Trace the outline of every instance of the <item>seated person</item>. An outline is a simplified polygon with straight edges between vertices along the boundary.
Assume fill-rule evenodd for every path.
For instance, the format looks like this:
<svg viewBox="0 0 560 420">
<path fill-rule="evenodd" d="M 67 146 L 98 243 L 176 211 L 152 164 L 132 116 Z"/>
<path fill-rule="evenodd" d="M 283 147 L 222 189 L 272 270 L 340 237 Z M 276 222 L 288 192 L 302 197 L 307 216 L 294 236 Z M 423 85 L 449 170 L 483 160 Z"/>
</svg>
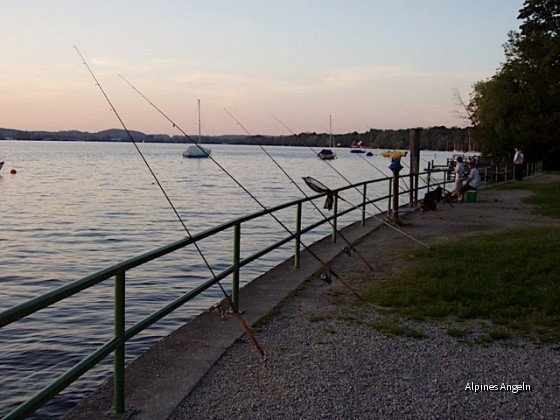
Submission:
<svg viewBox="0 0 560 420">
<path fill-rule="evenodd" d="M 480 187 L 481 183 L 481 176 L 480 172 L 476 166 L 476 161 L 470 161 L 469 164 L 470 171 L 467 179 L 464 183 L 461 190 L 460 197 L 460 201 L 462 201 L 464 193 L 469 190 L 476 190 Z"/>
</svg>

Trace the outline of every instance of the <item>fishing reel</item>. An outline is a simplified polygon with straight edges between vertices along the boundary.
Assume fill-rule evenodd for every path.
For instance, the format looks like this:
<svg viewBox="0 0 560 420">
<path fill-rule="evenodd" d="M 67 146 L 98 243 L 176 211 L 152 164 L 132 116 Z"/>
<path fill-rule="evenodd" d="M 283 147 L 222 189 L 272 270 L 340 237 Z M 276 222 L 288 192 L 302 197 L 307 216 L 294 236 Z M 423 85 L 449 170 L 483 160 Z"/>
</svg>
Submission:
<svg viewBox="0 0 560 420">
<path fill-rule="evenodd" d="M 331 272 L 325 272 L 320 276 L 320 280 L 321 280 L 325 283 L 330 285 L 331 283 L 332 285 L 332 277 L 330 273 Z"/>
<path fill-rule="evenodd" d="M 227 319 L 228 314 L 232 313 L 232 312 L 231 308 L 224 309 L 222 305 L 218 303 L 211 307 L 210 311 L 215 313 L 219 315 L 219 317 L 223 320 Z"/>
</svg>

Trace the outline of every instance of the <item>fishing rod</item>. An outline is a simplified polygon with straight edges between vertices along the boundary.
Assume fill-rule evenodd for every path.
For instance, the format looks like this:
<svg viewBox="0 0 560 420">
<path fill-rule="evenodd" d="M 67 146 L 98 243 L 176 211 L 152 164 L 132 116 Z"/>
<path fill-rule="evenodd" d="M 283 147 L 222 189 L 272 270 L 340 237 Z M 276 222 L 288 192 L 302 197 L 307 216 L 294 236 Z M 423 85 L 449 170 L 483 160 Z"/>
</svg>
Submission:
<svg viewBox="0 0 560 420">
<path fill-rule="evenodd" d="M 349 240 L 343 235 L 341 231 L 336 228 L 334 224 L 318 207 L 314 201 L 310 201 L 314 207 L 323 217 L 336 231 L 340 236 L 348 245 L 350 250 L 354 251 L 369 269 L 373 271 L 374 269 L 361 253 L 357 250 Z M 264 152 L 282 172 L 299 191 L 303 194 L 305 198 L 309 199 L 309 197 L 304 191 L 286 171 L 270 153 L 266 149 L 263 145 L 255 141 L 255 144 L 261 148 Z M 227 114 L 251 137 L 255 138 L 228 109 L 224 109 Z"/>
<path fill-rule="evenodd" d="M 437 184 L 442 190 L 442 194 L 439 199 L 436 198 L 437 203 L 441 201 L 445 204 L 445 203 L 449 204 L 452 208 L 454 207 L 449 198 L 446 194 L 450 194 L 445 187 L 445 181 L 442 189 L 441 185 Z M 417 177 L 428 187 L 428 193 L 432 193 L 429 190 L 430 186 L 431 186 L 428 180 L 424 179 L 421 175 Z M 440 215 L 435 215 L 441 220 L 446 220 Z M 425 211 L 426 207 L 421 205 L 420 210 Z M 429 179 L 431 173 L 429 169 L 428 171 L 427 178 Z M 404 162 L 406 167 L 410 168 L 411 167 Z M 421 159 L 425 162 L 429 164 L 430 163 L 423 159 Z M 438 189 L 436 188 L 434 191 Z"/>
<path fill-rule="evenodd" d="M 429 188 L 431 186 L 428 180 L 424 179 L 424 177 L 420 176 L 417 177 Z M 403 162 L 404 166 L 410 169 L 410 165 L 409 165 L 405 162 Z M 431 172 L 432 171 L 428 170 L 427 177 L 429 180 L 430 176 Z M 446 182 L 444 180 L 444 184 L 443 191 L 446 192 L 447 192 L 446 188 L 445 187 Z M 425 162 L 429 164 L 429 162 L 424 159 L 421 159 Z M 433 172 L 443 172 L 440 170 L 436 171 Z M 450 203 L 449 203 L 450 205 L 452 204 Z"/>
<path fill-rule="evenodd" d="M 432 250 L 431 246 L 430 246 L 408 234 L 402 230 L 398 228 L 392 224 L 368 212 L 368 214 L 376 220 L 389 227 L 395 230 L 401 234 L 407 237 L 425 247 Z M 352 182 L 326 160 L 323 161 L 327 164 L 341 177 L 350 185 L 353 186 Z M 268 113 L 275 119 L 283 126 L 294 135 L 296 134 L 280 120 L 273 115 L 274 114 Z M 385 212 L 373 202 L 370 203 L 381 213 Z M 359 208 L 347 200 L 339 196 L 340 199 L 346 202 L 355 208 Z M 314 149 L 310 146 L 307 147 L 316 154 Z M 360 194 L 362 193 L 358 188 L 354 186 L 354 190 L 355 188 Z"/>
<path fill-rule="evenodd" d="M 360 155 L 359 156 L 360 158 L 364 160 L 364 161 L 382 174 L 384 175 L 386 174 L 382 171 L 370 161 L 368 160 L 364 157 Z M 403 187 L 399 185 L 402 192 L 407 192 L 410 188 L 410 187 L 404 178 L 402 180 L 404 184 L 404 187 Z M 430 184 L 423 178 L 419 176 L 420 179 L 429 187 Z M 410 165 L 403 161 L 404 166 L 410 169 Z M 424 159 L 420 159 L 427 163 L 430 163 Z"/>
<path fill-rule="evenodd" d="M 213 157 L 209 155 L 207 157 L 221 170 L 238 186 L 256 203 L 264 210 L 285 230 L 291 235 L 294 235 L 288 227 L 272 213 L 268 212 L 267 207 L 243 185 Z M 364 300 L 361 296 L 314 252 L 300 240 L 301 245 L 308 251 L 310 255 L 318 261 L 327 271 L 325 275 L 321 277 L 325 282 L 330 283 L 330 276 L 331 274 L 338 280 L 353 294 L 359 299 Z M 173 128 L 175 128 L 185 136 L 191 143 L 195 144 L 195 142 L 182 128 L 157 106 L 141 92 L 125 78 L 121 75 L 119 75 L 126 83 L 144 99 L 168 121 L 172 124 Z"/>
<path fill-rule="evenodd" d="M 141 157 L 156 183 L 180 222 L 188 237 L 192 238 L 190 232 L 175 206 L 165 190 L 142 152 L 114 106 L 103 88 L 78 48 L 75 45 L 74 48 L 82 60 L 88 71 L 110 106 L 110 110 L 114 113 L 130 140 Z M 243 329 L 256 349 L 263 358 L 264 356 L 264 351 L 252 333 L 249 327 L 233 303 L 232 299 L 222 286 L 215 273 L 202 251 L 195 241 L 193 244 L 225 297 L 228 303 Z"/>
<path fill-rule="evenodd" d="M 359 157 L 363 159 L 368 164 L 373 167 L 380 172 L 384 173 L 371 162 L 364 157 L 360 155 Z M 401 187 L 401 191 L 404 192 L 408 191 L 410 188 L 404 179 L 403 180 L 403 184 L 404 183 L 406 188 Z M 429 182 L 424 179 L 423 177 L 419 176 L 417 177 L 424 182 L 428 187 L 430 186 Z M 402 162 L 406 168 L 410 170 L 410 166 L 406 162 Z M 445 220 L 444 218 L 439 215 L 436 216 L 441 220 Z M 424 162 L 428 163 L 426 160 L 422 159 Z M 421 206 L 420 210 L 424 211 L 422 207 Z"/>
<path fill-rule="evenodd" d="M 371 162 L 364 157 L 360 155 L 359 157 L 363 159 L 368 164 L 373 167 L 380 172 L 384 174 L 384 173 Z M 401 192 L 405 192 L 409 191 L 410 188 L 404 179 L 403 177 L 402 180 L 405 185 L 404 187 L 400 186 Z M 429 186 L 429 183 L 421 177 L 419 176 L 420 179 Z M 410 169 L 410 166 L 405 162 L 401 162 L 405 165 L 404 166 Z M 436 216 L 441 220 L 445 220 L 444 218 L 439 215 Z M 423 211 L 422 206 L 420 209 Z"/>
<path fill-rule="evenodd" d="M 348 183 L 352 186 L 352 182 L 349 180 L 339 171 L 328 161 L 324 159 L 324 162 L 328 165 L 341 177 Z M 269 112 L 269 116 L 270 115 L 293 135 L 297 134 L 292 130 L 273 114 Z M 363 157 L 359 156 L 378 171 L 384 176 L 387 177 L 385 173 Z M 384 211 L 376 205 L 373 201 L 371 204 L 381 213 Z M 316 151 L 310 146 L 306 145 L 313 153 L 317 155 Z M 357 189 L 356 187 L 353 188 Z"/>
<path fill-rule="evenodd" d="M 311 188 L 318 192 L 322 192 L 326 189 L 332 196 L 332 191 L 331 191 L 319 182 L 310 177 L 305 177 L 304 180 Z M 273 161 L 281 170 L 302 193 L 307 197 L 305 193 L 286 172 L 278 163 L 268 152 L 263 146 L 256 142 L 256 143 Z M 225 110 L 230 116 L 248 135 L 252 137 L 251 133 L 246 129 L 226 108 Z M 413 237 L 402 230 L 396 229 L 404 235 L 424 246 L 431 249 L 431 247 Z M 353 209 L 357 209 L 358 207 L 347 200 L 339 196 L 340 199 L 346 202 L 351 205 Z M 338 172 L 350 185 L 352 185 L 350 181 Z M 367 266 L 371 268 L 371 266 L 366 262 Z M 392 227 L 395 228 L 393 225 L 387 224 Z M 331 165 L 330 165 L 333 169 L 335 168 Z M 380 211 L 380 209 L 376 206 Z"/>
</svg>

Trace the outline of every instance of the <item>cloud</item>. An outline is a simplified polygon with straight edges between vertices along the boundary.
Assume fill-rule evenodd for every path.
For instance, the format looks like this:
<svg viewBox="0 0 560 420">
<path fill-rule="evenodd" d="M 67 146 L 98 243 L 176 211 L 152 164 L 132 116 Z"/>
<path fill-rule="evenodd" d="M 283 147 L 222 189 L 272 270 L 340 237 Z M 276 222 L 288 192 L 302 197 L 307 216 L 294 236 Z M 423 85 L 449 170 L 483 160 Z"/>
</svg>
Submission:
<svg viewBox="0 0 560 420">
<path fill-rule="evenodd" d="M 361 83 L 375 81 L 397 78 L 410 77 L 414 76 L 417 73 L 403 67 L 388 65 L 383 66 L 349 67 L 336 69 L 330 72 L 327 75 L 324 81 L 324 86 L 332 89 L 336 89 L 354 86 Z"/>
</svg>

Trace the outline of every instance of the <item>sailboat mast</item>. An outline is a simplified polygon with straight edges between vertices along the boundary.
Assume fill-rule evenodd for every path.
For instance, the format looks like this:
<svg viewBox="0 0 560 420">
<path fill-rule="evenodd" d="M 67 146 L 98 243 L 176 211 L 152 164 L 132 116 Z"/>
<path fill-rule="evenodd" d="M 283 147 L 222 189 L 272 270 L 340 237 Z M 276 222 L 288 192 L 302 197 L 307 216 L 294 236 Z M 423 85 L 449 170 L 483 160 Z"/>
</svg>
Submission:
<svg viewBox="0 0 560 420">
<path fill-rule="evenodd" d="M 332 127 L 332 115 L 329 115 L 329 131 L 330 143 L 330 147 L 333 147 Z"/>
<path fill-rule="evenodd" d="M 201 123 L 200 106 L 200 99 L 197 99 L 198 109 L 198 141 L 199 145 L 201 141 Z"/>
</svg>

